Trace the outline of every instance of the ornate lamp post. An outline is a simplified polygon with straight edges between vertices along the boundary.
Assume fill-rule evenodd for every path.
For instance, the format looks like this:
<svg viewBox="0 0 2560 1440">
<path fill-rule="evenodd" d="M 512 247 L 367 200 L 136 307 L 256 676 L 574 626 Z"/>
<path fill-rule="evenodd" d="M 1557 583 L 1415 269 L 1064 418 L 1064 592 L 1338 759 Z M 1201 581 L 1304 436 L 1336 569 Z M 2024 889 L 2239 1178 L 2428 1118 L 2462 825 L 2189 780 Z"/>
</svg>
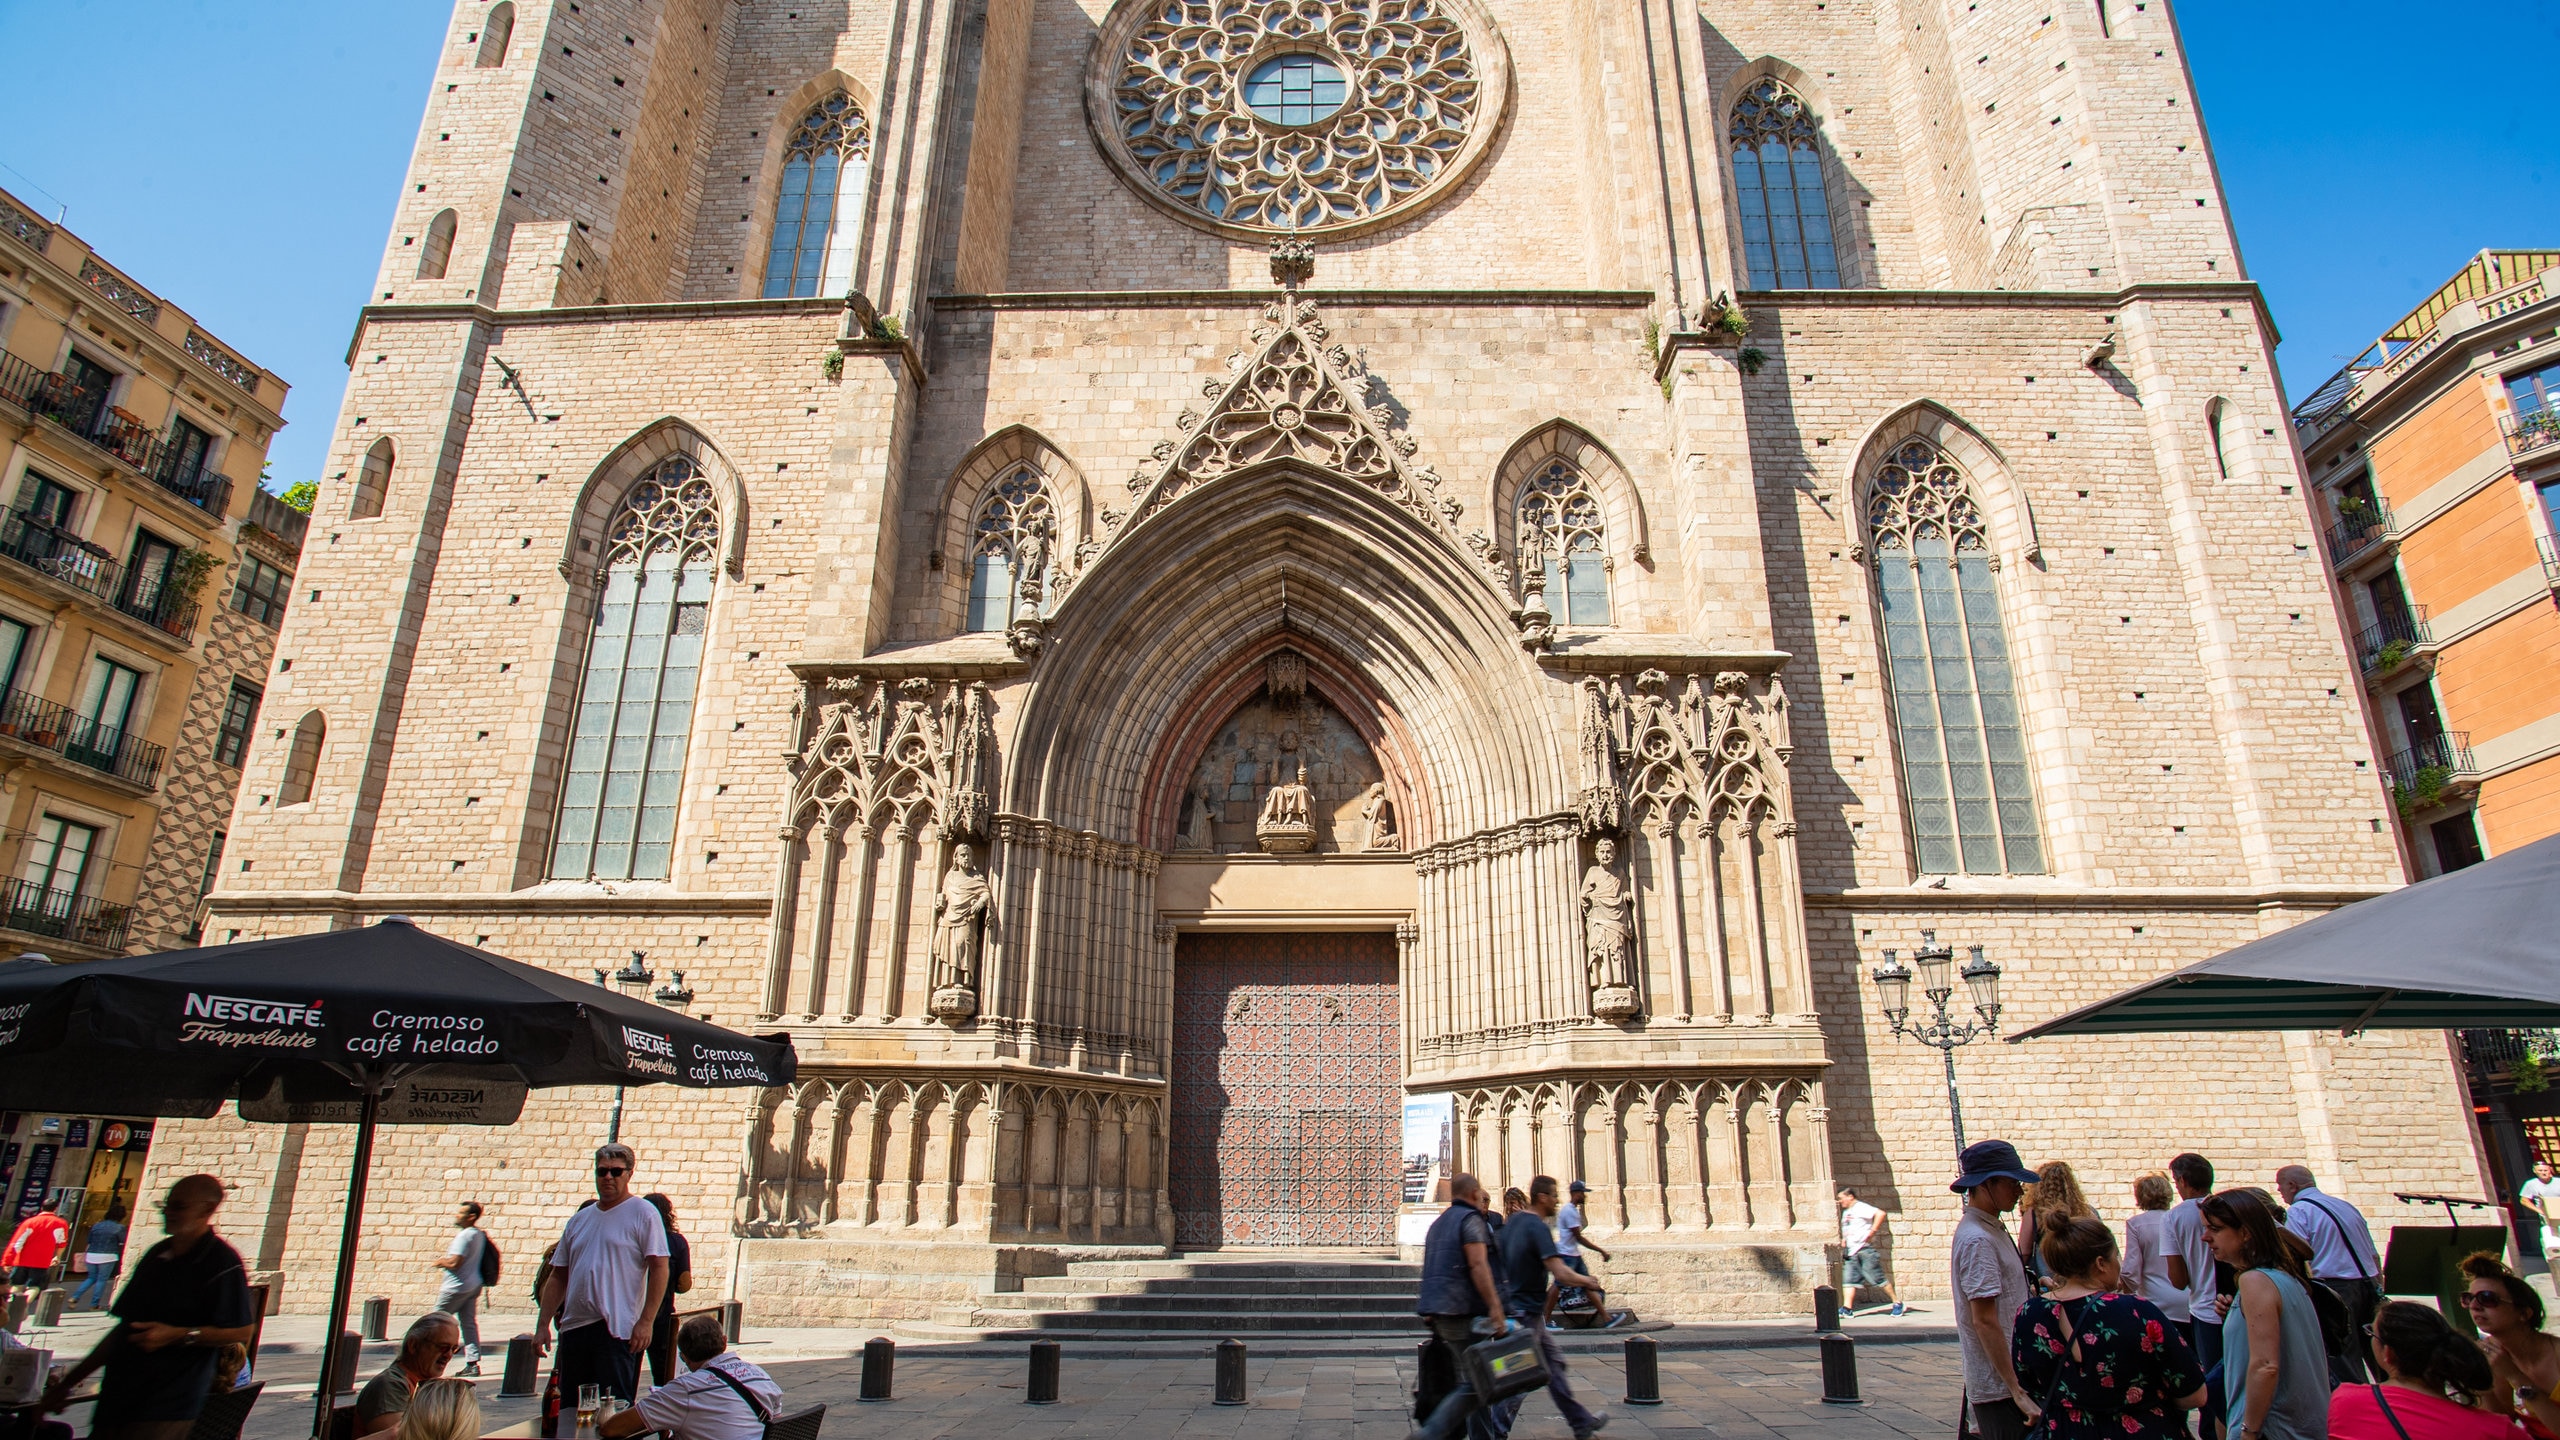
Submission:
<svg viewBox="0 0 2560 1440">
<path fill-rule="evenodd" d="M 1956 1147 L 1960 1154 L 1965 1143 L 1952 1050 L 1997 1032 L 2000 1005 L 1998 997 L 1999 966 L 1985 957 L 1983 945 L 1971 945 L 1970 957 L 1952 977 L 1954 948 L 1936 943 L 1935 931 L 1922 931 L 1922 946 L 1913 953 L 1912 963 L 1902 962 L 1890 948 L 1871 973 L 1893 1033 L 1938 1049 L 1942 1055 Z M 1977 1019 L 1956 1020 L 1950 1016 L 1948 1002 L 1954 991 L 1953 978 L 1962 978 Z M 1914 1023 L 1910 1018 L 1910 992 L 1916 966 L 1924 995 L 1930 1003 L 1933 1018 Z"/>
<path fill-rule="evenodd" d="M 646 996 L 655 974 L 645 966 L 645 952 L 634 950 L 627 965 L 609 974 L 601 968 L 593 969 L 594 981 L 600 987 L 609 983 L 636 999 Z M 625 1087 L 617 1084 L 610 1113 L 608 1143 L 617 1143 L 624 1107 Z"/>
</svg>

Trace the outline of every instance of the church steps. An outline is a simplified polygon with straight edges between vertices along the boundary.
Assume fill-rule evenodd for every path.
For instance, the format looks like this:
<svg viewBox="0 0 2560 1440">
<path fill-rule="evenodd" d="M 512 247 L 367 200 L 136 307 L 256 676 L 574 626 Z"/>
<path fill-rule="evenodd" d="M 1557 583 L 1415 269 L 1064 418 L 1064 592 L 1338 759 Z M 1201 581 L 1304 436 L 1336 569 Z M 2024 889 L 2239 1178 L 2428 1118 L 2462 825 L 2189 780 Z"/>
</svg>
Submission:
<svg viewBox="0 0 2560 1440">
<path fill-rule="evenodd" d="M 1420 1269 L 1373 1253 L 1315 1251 L 1302 1260 L 1268 1251 L 1243 1252 L 1229 1259 L 1204 1254 L 1167 1259 L 1073 1262 L 1064 1275 L 1024 1278 L 1021 1290 L 982 1294 L 972 1305 L 939 1307 L 933 1319 L 940 1324 L 993 1332 L 1099 1331 L 1205 1335 L 1222 1333 L 1403 1334 L 1415 1331 L 1412 1304 Z"/>
</svg>

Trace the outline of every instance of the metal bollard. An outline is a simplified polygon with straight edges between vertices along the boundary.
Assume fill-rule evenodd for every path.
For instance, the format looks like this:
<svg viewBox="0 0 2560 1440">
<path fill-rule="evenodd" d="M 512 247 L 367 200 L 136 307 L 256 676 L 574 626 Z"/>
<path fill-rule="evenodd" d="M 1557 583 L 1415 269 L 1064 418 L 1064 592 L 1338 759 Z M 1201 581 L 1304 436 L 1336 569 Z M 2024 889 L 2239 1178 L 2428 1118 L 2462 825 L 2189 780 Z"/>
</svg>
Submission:
<svg viewBox="0 0 2560 1440">
<path fill-rule="evenodd" d="M 1060 1347 L 1056 1341 L 1042 1340 L 1031 1343 L 1026 1403 L 1040 1405 L 1057 1403 L 1059 1396 L 1059 1363 Z"/>
<path fill-rule="evenodd" d="M 1248 1404 L 1247 1348 L 1243 1342 L 1229 1337 L 1216 1346 L 1214 1404 L 1222 1406 L 1242 1406 Z"/>
<path fill-rule="evenodd" d="M 532 1335 L 527 1332 L 509 1339 L 503 1373 L 498 1394 L 503 1397 L 526 1397 L 536 1394 L 539 1368 Z"/>
<path fill-rule="evenodd" d="M 741 1342 L 743 1325 L 743 1303 L 737 1300 L 723 1301 L 720 1307 L 721 1322 L 728 1344 L 735 1345 Z"/>
<path fill-rule="evenodd" d="M 387 1339 L 390 1302 L 389 1297 L 377 1295 L 366 1299 L 362 1308 L 361 1332 L 363 1341 L 382 1341 Z"/>
<path fill-rule="evenodd" d="M 1857 1376 L 1854 1339 L 1844 1333 L 1835 1332 L 1821 1336 L 1819 1341 L 1824 1404 L 1861 1405 Z"/>
<path fill-rule="evenodd" d="M 1658 1355 L 1656 1343 L 1650 1337 L 1634 1336 L 1624 1341 L 1624 1363 L 1627 1390 L 1625 1404 L 1649 1406 L 1662 1404 L 1659 1389 Z"/>
<path fill-rule="evenodd" d="M 35 1301 L 32 1320 L 34 1324 L 41 1327 L 59 1327 L 69 1293 L 63 1287 L 47 1287 L 39 1293 Z"/>
<path fill-rule="evenodd" d="M 358 1390 L 361 1338 L 354 1332 L 341 1332 L 337 1360 L 337 1373 L 332 1394 L 344 1394 Z"/>
<path fill-rule="evenodd" d="M 1813 1292 L 1816 1333 L 1828 1333 L 1840 1330 L 1840 1292 L 1830 1286 L 1816 1286 Z"/>
<path fill-rule="evenodd" d="M 895 1350 L 893 1342 L 885 1337 L 874 1337 L 863 1346 L 860 1386 L 858 1398 L 862 1401 L 889 1401 L 892 1397 Z"/>
</svg>

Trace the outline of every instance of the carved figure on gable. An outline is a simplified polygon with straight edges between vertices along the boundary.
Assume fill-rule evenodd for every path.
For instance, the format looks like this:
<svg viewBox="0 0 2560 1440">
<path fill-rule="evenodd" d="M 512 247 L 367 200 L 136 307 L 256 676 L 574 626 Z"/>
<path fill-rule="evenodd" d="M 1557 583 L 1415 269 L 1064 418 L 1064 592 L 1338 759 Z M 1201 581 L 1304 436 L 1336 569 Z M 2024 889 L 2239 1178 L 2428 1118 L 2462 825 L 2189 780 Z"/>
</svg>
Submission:
<svg viewBox="0 0 2560 1440">
<path fill-rule="evenodd" d="M 1393 852 L 1401 849 L 1392 802 L 1382 782 L 1373 782 L 1362 798 L 1360 816 L 1365 830 L 1361 849 L 1368 852 Z"/>
<path fill-rule="evenodd" d="M 1585 924 L 1586 961 L 1594 1015 L 1611 1020 L 1631 1018 L 1641 1011 L 1634 979 L 1634 940 L 1631 889 L 1615 870 L 1616 844 L 1606 837 L 1595 842 L 1593 864 L 1585 871 L 1580 894 Z"/>
<path fill-rule="evenodd" d="M 1256 825 L 1257 838 L 1263 850 L 1271 854 L 1303 854 L 1314 848 L 1314 834 L 1311 819 L 1312 793 L 1306 783 L 1305 762 L 1299 761 L 1295 779 L 1274 786 L 1268 795 Z"/>
<path fill-rule="evenodd" d="M 935 901 L 932 939 L 933 988 L 928 1007 L 936 1017 L 955 1023 L 976 1014 L 979 1002 L 975 987 L 982 951 L 983 925 L 991 904 L 990 885 L 979 869 L 974 847 L 964 843 L 954 847 L 951 866 Z"/>
</svg>

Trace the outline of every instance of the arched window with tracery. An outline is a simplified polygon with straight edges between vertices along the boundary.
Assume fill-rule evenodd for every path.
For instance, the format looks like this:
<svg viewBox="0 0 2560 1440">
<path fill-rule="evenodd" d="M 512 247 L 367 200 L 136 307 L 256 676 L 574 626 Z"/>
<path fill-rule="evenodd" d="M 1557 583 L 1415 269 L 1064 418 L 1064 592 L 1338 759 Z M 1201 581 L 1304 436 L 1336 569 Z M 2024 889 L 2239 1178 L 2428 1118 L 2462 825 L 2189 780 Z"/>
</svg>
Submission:
<svg viewBox="0 0 2560 1440">
<path fill-rule="evenodd" d="M 1841 279 L 1824 176 L 1818 122 L 1802 97 L 1773 77 L 1753 83 L 1734 108 L 1728 132 L 1747 271 L 1752 284 L 1761 289 L 1840 288 Z"/>
<path fill-rule="evenodd" d="M 1051 571 L 1057 539 L 1056 511 L 1040 472 L 1024 465 L 1011 470 L 985 493 L 970 533 L 970 591 L 966 628 L 973 632 L 1006 630 L 1018 616 L 1038 614 Z"/>
<path fill-rule="evenodd" d="M 608 523 L 601 586 L 570 743 L 551 872 L 563 879 L 665 879 L 670 875 L 673 833 L 721 540 L 721 509 L 714 485 L 688 455 L 659 460 L 632 488 Z"/>
<path fill-rule="evenodd" d="M 1933 440 L 1916 436 L 1895 444 L 1869 479 L 1865 514 L 1880 599 L 1886 655 L 1910 819 L 1922 874 L 2022 874 L 2046 871 L 2025 742 L 1985 521 L 1970 485 L 1955 461 Z"/>
<path fill-rule="evenodd" d="M 1560 456 L 1543 463 L 1521 488 L 1516 507 L 1516 529 L 1523 575 L 1535 566 L 1542 570 L 1548 607 L 1560 622 L 1569 625 L 1606 625 L 1610 623 L 1609 565 L 1603 510 L 1598 490 L 1588 474 Z"/>
<path fill-rule="evenodd" d="M 765 299 L 837 293 L 850 289 L 858 213 L 866 188 L 872 145 L 871 125 L 852 97 L 841 89 L 817 103 L 801 118 L 786 147 L 764 287 Z"/>
</svg>

